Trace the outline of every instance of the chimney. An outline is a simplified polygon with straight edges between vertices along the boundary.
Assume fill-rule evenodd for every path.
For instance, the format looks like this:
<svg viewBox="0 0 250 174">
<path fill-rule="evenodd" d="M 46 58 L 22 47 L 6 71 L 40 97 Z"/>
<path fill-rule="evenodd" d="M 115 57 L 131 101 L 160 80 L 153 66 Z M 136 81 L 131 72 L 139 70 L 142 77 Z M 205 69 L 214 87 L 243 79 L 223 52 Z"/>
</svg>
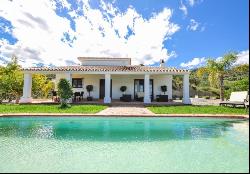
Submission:
<svg viewBox="0 0 250 174">
<path fill-rule="evenodd" d="M 165 61 L 162 59 L 160 59 L 160 67 L 165 67 Z"/>
</svg>

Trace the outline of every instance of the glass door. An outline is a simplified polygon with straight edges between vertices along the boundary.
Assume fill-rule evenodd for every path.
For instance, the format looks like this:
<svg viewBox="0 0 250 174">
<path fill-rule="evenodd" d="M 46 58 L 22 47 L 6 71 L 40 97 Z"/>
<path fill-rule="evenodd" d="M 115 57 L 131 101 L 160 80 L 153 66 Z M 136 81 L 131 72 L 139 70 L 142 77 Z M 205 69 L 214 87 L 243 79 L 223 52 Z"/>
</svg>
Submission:
<svg viewBox="0 0 250 174">
<path fill-rule="evenodd" d="M 136 98 L 137 93 L 140 92 L 144 92 L 144 79 L 135 79 L 134 82 L 134 98 Z M 153 100 L 153 79 L 150 79 L 150 85 L 151 97 L 152 102 Z"/>
</svg>

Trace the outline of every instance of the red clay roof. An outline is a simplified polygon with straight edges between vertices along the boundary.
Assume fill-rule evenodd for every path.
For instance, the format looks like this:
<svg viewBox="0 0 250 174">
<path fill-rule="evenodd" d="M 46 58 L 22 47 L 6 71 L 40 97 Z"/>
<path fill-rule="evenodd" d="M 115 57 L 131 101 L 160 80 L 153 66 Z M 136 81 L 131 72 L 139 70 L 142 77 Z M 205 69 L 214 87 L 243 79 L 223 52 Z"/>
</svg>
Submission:
<svg viewBox="0 0 250 174">
<path fill-rule="evenodd" d="M 26 71 L 52 71 L 50 72 L 57 71 L 72 71 L 91 72 L 164 72 L 162 73 L 167 72 L 165 73 L 172 72 L 176 73 L 175 72 L 179 73 L 184 72 L 189 72 L 188 70 L 180 69 L 166 67 L 162 67 L 144 66 L 63 66 L 59 67 L 38 67 L 24 68 L 21 70 Z"/>
</svg>

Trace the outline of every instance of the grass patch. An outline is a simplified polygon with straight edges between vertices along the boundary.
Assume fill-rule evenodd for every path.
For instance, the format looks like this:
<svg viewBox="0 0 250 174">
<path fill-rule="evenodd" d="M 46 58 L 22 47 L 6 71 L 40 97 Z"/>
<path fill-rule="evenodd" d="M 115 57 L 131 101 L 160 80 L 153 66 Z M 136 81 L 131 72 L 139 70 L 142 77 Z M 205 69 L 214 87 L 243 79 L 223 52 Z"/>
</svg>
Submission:
<svg viewBox="0 0 250 174">
<path fill-rule="evenodd" d="M 69 108 L 62 109 L 61 110 L 60 105 L 47 105 L 43 104 L 39 105 L 29 105 L 7 104 L 4 104 L 0 105 L 0 113 L 74 113 L 89 114 L 96 113 L 102 110 L 107 108 L 107 106 L 99 105 L 73 105 Z"/>
<path fill-rule="evenodd" d="M 230 115 L 235 114 L 244 115 L 249 113 L 243 108 L 235 108 L 220 106 L 164 106 L 160 107 L 152 106 L 153 107 L 148 107 L 149 110 L 156 114 L 230 114 Z"/>
</svg>

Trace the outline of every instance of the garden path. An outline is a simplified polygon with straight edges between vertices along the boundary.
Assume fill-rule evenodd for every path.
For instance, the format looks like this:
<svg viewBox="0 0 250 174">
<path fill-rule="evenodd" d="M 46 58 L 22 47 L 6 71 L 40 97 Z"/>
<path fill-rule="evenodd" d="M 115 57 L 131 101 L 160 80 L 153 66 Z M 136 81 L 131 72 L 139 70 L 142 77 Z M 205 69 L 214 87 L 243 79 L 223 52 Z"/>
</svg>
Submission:
<svg viewBox="0 0 250 174">
<path fill-rule="evenodd" d="M 155 115 L 155 114 L 148 110 L 146 107 L 142 106 L 113 106 L 109 107 L 102 111 L 97 114 L 99 115 Z"/>
</svg>

